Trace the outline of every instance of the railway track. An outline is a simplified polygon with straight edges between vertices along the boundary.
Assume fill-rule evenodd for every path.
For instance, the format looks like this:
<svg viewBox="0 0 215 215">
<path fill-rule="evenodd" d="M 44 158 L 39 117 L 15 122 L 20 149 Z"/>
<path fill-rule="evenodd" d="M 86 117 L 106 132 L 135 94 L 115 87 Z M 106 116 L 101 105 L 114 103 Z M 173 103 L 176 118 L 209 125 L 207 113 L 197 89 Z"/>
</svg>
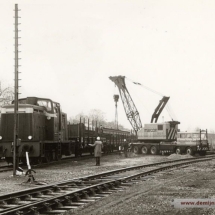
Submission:
<svg viewBox="0 0 215 215">
<path fill-rule="evenodd" d="M 215 158 L 215 156 L 212 155 L 207 157 L 191 158 L 161 162 L 151 164 L 129 167 L 101 173 L 99 174 L 63 181 L 56 183 L 22 191 L 0 196 L 0 214 L 4 215 L 23 214 L 29 215 L 44 214 L 60 214 L 70 210 L 74 210 L 89 203 L 96 201 L 96 200 L 107 196 L 116 191 L 123 191 L 126 187 L 138 182 L 148 176 L 157 172 L 164 171 L 168 169 L 174 168 L 198 162 L 208 161 Z"/>
</svg>

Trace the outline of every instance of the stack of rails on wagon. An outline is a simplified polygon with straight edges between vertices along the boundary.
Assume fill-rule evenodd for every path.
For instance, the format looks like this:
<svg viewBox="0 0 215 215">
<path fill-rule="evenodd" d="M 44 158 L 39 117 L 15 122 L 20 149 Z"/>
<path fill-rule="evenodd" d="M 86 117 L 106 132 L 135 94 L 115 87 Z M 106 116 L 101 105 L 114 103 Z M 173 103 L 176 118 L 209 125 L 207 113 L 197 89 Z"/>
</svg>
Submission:
<svg viewBox="0 0 215 215">
<path fill-rule="evenodd" d="M 88 120 L 87 124 L 83 118 L 82 120 L 84 121 L 76 124 L 69 124 L 68 127 L 68 139 L 71 140 L 75 147 L 73 150 L 76 156 L 81 156 L 83 152 L 84 153 L 88 153 L 92 154 L 94 150 L 93 149 L 89 144 L 93 144 L 96 139 L 97 135 L 98 136 L 100 137 L 102 142 L 103 142 L 103 151 L 106 155 L 107 154 L 119 149 L 119 146 L 123 144 L 123 139 L 127 138 L 127 139 L 131 140 L 132 139 L 134 135 L 131 135 L 129 131 L 125 131 L 117 129 L 107 128 L 100 126 L 102 125 L 98 126 L 96 122 L 91 122 L 90 124 Z"/>
<path fill-rule="evenodd" d="M 105 145 L 104 150 L 106 152 L 110 152 L 118 148 L 118 145 L 122 143 L 123 139 L 126 137 L 129 139 L 130 132 L 99 127 L 95 126 L 90 128 L 89 123 L 86 125 L 80 121 L 78 124 L 67 124 L 67 114 L 61 111 L 61 107 L 59 103 L 55 102 L 50 99 L 33 97 L 26 97 L 28 98 L 19 99 L 18 118 L 18 136 L 19 140 L 17 146 L 17 155 L 20 161 L 26 163 L 26 152 L 29 152 L 30 161 L 33 163 L 49 162 L 54 160 L 59 161 L 63 155 L 68 156 L 74 154 L 77 156 L 82 154 L 84 152 L 93 152 L 92 147 L 88 146 L 89 143 L 93 143 L 98 135 L 101 137 Z M 5 158 L 8 163 L 13 163 L 13 149 L 14 115 L 14 102 L 11 103 L 13 104 L 4 106 L 1 110 L 0 141 L 0 156 Z"/>
</svg>

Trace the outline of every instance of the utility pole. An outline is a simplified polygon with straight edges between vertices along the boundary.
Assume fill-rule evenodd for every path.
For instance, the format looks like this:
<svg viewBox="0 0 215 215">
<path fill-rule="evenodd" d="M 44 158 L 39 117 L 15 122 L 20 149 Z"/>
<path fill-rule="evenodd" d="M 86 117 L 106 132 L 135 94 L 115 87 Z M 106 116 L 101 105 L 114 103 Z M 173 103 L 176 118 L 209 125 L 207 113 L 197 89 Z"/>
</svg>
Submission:
<svg viewBox="0 0 215 215">
<path fill-rule="evenodd" d="M 13 176 L 16 176 L 16 170 L 18 166 L 17 148 L 18 136 L 18 96 L 19 92 L 18 90 L 19 86 L 18 81 L 19 81 L 18 77 L 19 73 L 19 65 L 18 60 L 19 62 L 19 57 L 18 52 L 19 54 L 18 47 L 19 46 L 18 39 L 19 39 L 18 34 L 19 30 L 18 29 L 19 22 L 18 24 L 18 4 L 15 4 L 15 25 L 14 23 L 15 29 L 15 66 L 14 64 L 15 72 L 15 76 L 14 95 L 14 133 L 13 152 Z"/>
<path fill-rule="evenodd" d="M 117 104 L 119 97 L 119 95 L 114 95 L 115 107 L 115 126 L 117 130 L 118 128 L 118 115 L 117 108 Z"/>
</svg>

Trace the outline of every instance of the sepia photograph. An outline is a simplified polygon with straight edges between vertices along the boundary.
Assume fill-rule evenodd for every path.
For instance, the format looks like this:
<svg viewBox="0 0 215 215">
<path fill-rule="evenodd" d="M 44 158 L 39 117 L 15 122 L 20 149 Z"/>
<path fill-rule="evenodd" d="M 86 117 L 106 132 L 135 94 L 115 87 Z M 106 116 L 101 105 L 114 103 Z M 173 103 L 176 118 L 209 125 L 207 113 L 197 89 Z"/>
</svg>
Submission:
<svg viewBox="0 0 215 215">
<path fill-rule="evenodd" d="M 215 0 L 99 0 L 0 0 L 0 7 L 0 215 L 89 215 L 135 215 L 215 215 L 215 116 L 214 112 L 215 102 Z"/>
</svg>

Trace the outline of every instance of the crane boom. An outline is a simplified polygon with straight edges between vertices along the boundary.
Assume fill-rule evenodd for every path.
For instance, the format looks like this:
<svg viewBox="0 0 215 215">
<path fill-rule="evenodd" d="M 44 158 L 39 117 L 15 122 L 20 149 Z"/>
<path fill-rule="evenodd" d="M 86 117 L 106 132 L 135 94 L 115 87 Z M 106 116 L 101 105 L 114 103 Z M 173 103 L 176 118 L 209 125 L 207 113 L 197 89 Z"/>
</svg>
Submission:
<svg viewBox="0 0 215 215">
<path fill-rule="evenodd" d="M 168 97 L 164 96 L 159 102 L 159 103 L 154 112 L 151 119 L 151 122 L 152 124 L 155 118 L 155 123 L 156 123 L 160 114 L 164 108 L 170 97 Z"/>
<path fill-rule="evenodd" d="M 136 132 L 142 128 L 142 125 L 140 117 L 136 107 L 127 89 L 125 82 L 125 76 L 115 76 L 113 77 L 109 77 L 109 79 L 113 81 L 116 85 L 118 87 L 123 104 L 124 109 L 127 117 L 130 123 L 135 131 Z"/>
</svg>

